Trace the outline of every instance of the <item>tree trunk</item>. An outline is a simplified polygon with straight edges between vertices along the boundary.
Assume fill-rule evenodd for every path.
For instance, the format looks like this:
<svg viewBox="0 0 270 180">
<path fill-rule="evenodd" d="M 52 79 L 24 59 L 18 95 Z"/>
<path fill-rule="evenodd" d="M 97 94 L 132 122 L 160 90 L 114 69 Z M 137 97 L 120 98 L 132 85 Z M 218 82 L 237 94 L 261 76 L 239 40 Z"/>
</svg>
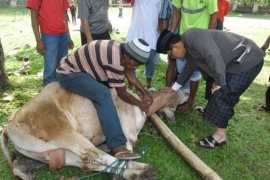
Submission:
<svg viewBox="0 0 270 180">
<path fill-rule="evenodd" d="M 5 72 L 4 59 L 4 53 L 1 41 L 1 38 L 0 41 L 0 90 L 6 89 L 5 88 L 8 83 L 8 78 Z"/>
</svg>

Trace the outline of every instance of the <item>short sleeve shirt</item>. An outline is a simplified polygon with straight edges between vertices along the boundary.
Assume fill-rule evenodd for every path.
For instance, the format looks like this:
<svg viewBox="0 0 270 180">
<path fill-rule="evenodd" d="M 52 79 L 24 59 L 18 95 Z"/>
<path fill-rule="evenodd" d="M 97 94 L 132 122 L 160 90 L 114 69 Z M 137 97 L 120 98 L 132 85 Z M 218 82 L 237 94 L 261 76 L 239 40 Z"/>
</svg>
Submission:
<svg viewBox="0 0 270 180">
<path fill-rule="evenodd" d="M 59 73 L 67 74 L 75 72 L 83 72 L 87 73 L 95 79 L 100 82 L 106 83 L 110 87 L 121 87 L 125 86 L 125 82 L 123 58 L 121 48 L 121 43 L 117 41 L 109 40 L 96 40 L 89 43 L 83 46 L 77 50 L 72 54 L 68 56 L 63 58 L 60 62 L 60 66 L 57 70 L 58 74 Z"/>
<path fill-rule="evenodd" d="M 39 12 L 39 20 L 41 32 L 43 33 L 55 35 L 62 34 L 68 31 L 67 30 L 65 15 L 65 10 L 69 9 L 69 5 L 68 0 L 27 0 L 26 5 L 27 8 L 40 11 Z"/>
<path fill-rule="evenodd" d="M 180 30 L 180 34 L 184 33 L 188 30 L 192 28 L 197 28 L 208 29 L 210 17 L 210 15 L 218 11 L 217 2 L 217 0 L 172 0 L 172 4 L 177 8 L 181 8 L 181 15 Z"/>
<path fill-rule="evenodd" d="M 107 31 L 108 29 L 108 21 L 109 23 L 108 16 L 109 0 L 78 0 L 78 18 L 83 19 L 88 19 L 89 25 L 90 30 L 92 34 L 101 34 Z"/>
</svg>

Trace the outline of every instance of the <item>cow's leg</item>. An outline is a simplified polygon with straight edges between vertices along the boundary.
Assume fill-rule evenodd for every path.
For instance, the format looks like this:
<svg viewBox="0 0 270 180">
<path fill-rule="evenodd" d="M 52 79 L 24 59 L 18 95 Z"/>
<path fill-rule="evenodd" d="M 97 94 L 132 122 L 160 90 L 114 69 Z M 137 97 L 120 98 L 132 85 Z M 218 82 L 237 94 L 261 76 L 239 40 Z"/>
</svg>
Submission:
<svg viewBox="0 0 270 180">
<path fill-rule="evenodd" d="M 98 149 L 87 139 L 79 133 L 73 130 L 64 129 L 61 133 L 61 135 L 52 140 L 46 142 L 38 138 L 29 135 L 17 129 L 9 130 L 10 138 L 13 142 L 17 150 L 23 154 L 29 157 L 48 163 L 54 158 L 54 152 L 60 153 L 60 157 L 62 156 L 60 152 L 64 152 L 65 160 L 65 165 L 69 165 L 76 166 L 82 168 L 86 170 L 95 171 L 104 171 L 110 173 L 118 174 L 123 176 L 124 178 L 129 179 L 141 178 L 142 179 L 149 179 L 153 178 L 155 173 L 153 168 L 149 165 L 137 162 L 130 161 L 126 164 L 122 163 L 119 166 L 118 159 Z M 64 149 L 65 151 L 60 150 Z"/>
<path fill-rule="evenodd" d="M 120 161 L 116 158 L 98 149 L 83 136 L 80 134 L 74 131 L 65 135 L 65 139 L 67 139 L 70 141 L 62 141 L 58 142 L 58 145 L 65 149 L 69 150 L 68 154 L 65 155 L 66 159 L 66 165 L 75 165 L 82 162 L 83 166 L 82 168 L 86 170 L 97 171 L 102 171 L 106 172 L 120 175 L 128 179 L 155 179 L 155 169 L 151 166 L 146 164 L 133 161 Z M 67 155 L 71 153 L 74 153 L 74 155 Z M 73 156 L 75 158 L 70 158 Z M 76 142 L 75 144 L 72 142 Z"/>
</svg>

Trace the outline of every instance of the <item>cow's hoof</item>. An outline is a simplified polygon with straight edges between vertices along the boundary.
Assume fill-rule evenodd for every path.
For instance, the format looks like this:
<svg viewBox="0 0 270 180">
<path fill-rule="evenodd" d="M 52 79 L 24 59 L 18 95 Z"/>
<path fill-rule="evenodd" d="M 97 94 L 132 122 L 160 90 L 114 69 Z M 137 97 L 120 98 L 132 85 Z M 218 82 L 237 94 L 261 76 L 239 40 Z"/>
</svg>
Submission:
<svg viewBox="0 0 270 180">
<path fill-rule="evenodd" d="M 146 170 L 144 175 L 143 178 L 143 179 L 148 180 L 156 180 L 157 179 L 156 176 L 156 170 L 154 166 L 149 166 Z"/>
<path fill-rule="evenodd" d="M 166 121 L 167 120 L 169 124 L 173 124 L 177 122 L 176 121 L 175 117 L 166 117 Z"/>
<path fill-rule="evenodd" d="M 145 169 L 144 173 L 143 173 L 139 175 L 134 175 L 130 177 L 130 179 L 135 180 L 154 180 L 158 179 L 156 177 L 156 171 L 154 167 L 152 166 L 150 166 L 146 169 Z"/>
</svg>

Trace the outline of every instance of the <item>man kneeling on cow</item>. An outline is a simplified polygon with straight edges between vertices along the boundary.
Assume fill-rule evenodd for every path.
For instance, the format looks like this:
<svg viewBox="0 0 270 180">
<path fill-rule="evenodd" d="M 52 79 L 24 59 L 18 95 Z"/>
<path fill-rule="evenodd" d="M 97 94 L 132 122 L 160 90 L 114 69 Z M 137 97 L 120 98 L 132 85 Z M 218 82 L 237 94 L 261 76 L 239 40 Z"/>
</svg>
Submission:
<svg viewBox="0 0 270 180">
<path fill-rule="evenodd" d="M 116 108 L 113 102 L 109 88 L 115 88 L 119 97 L 123 100 L 130 104 L 138 106 L 143 112 L 148 112 L 149 108 L 153 101 L 152 97 L 149 94 L 143 87 L 132 72 L 140 65 L 148 62 L 150 51 L 149 45 L 143 39 L 133 39 L 135 40 L 125 43 L 121 43 L 117 41 L 109 40 L 103 40 L 93 41 L 83 46 L 71 54 L 63 58 L 60 62 L 59 68 L 57 70 L 57 78 L 63 88 L 87 98 L 91 100 L 97 112 L 102 129 L 106 139 L 107 146 L 111 149 L 112 153 L 116 158 L 129 160 L 141 158 L 138 154 L 133 153 L 126 148 L 126 138 L 122 130 Z M 142 93 L 143 97 L 141 101 L 136 98 L 126 91 L 125 78 Z"/>
</svg>

